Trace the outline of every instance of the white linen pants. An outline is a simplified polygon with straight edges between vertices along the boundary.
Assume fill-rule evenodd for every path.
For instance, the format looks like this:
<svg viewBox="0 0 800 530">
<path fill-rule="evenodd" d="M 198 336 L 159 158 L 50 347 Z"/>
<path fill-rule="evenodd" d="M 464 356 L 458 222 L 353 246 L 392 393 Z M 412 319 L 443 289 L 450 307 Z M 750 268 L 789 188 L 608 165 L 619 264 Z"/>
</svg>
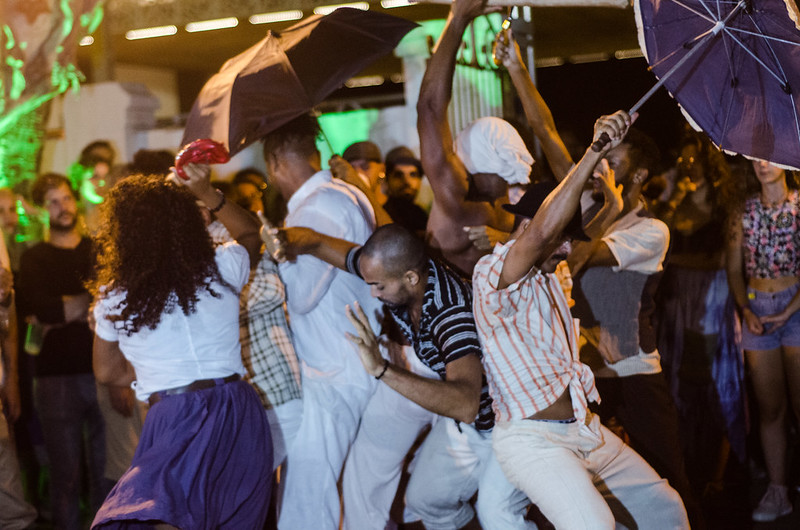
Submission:
<svg viewBox="0 0 800 530">
<path fill-rule="evenodd" d="M 440 417 L 411 401 L 384 384 L 379 384 L 362 417 L 359 431 L 348 455 L 343 477 L 344 530 L 383 530 L 389 521 L 390 509 L 397 492 L 405 457 L 424 427 L 437 421 Z M 410 370 L 425 377 L 439 377 L 418 361 L 411 348 L 404 348 Z"/>
<path fill-rule="evenodd" d="M 303 406 L 302 419 L 294 441 L 287 448 L 287 467 L 282 504 L 279 511 L 278 528 L 282 530 L 312 529 L 317 530 L 338 530 L 340 518 L 340 503 L 337 483 L 349 448 L 356 435 L 361 416 L 375 387 L 364 388 L 324 377 L 307 377 L 304 372 L 302 384 L 303 392 Z"/>
<path fill-rule="evenodd" d="M 595 433 L 599 431 L 601 436 L 593 435 L 577 422 L 567 424 L 532 420 L 516 420 L 497 424 L 493 432 L 493 446 L 499 463 L 509 480 L 526 493 L 557 529 L 581 530 L 586 529 L 612 529 L 619 527 L 655 530 L 689 529 L 689 525 L 685 509 L 679 496 L 637 453 L 599 423 L 599 418 L 595 416 L 590 419 L 590 427 Z"/>
<path fill-rule="evenodd" d="M 415 461 L 406 493 L 406 521 L 421 520 L 428 530 L 456 530 L 467 524 L 474 516 L 474 511 L 468 500 L 478 491 L 476 507 L 480 524 L 484 530 L 536 529 L 536 525 L 523 519 L 529 502 L 525 494 L 516 488 L 506 479 L 492 451 L 491 434 L 478 432 L 472 425 L 460 424 L 449 418 L 441 418 L 434 426 L 422 445 Z"/>
</svg>

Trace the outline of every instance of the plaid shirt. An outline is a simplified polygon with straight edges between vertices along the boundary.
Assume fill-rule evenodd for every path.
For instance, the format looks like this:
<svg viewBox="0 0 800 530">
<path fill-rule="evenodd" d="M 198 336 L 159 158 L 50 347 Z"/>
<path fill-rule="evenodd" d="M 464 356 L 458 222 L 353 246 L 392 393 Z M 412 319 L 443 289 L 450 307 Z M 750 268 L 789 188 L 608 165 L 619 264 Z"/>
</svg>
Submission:
<svg viewBox="0 0 800 530">
<path fill-rule="evenodd" d="M 301 397 L 298 362 L 292 342 L 291 332 L 287 322 L 284 307 L 285 294 L 284 287 L 276 266 L 266 253 L 255 269 L 251 271 L 249 282 L 242 291 L 240 299 L 240 338 L 243 362 L 247 371 L 245 379 L 255 387 L 259 394 L 265 407 L 269 409 Z"/>
<path fill-rule="evenodd" d="M 265 252 L 256 268 L 251 270 L 248 283 L 241 292 L 239 317 L 242 360 L 247 372 L 245 378 L 257 391 L 266 409 L 270 409 L 292 400 L 301 398 L 299 367 L 285 310 L 285 290 L 276 265 Z M 226 228 L 218 221 L 214 221 L 207 228 L 214 244 L 220 245 L 233 240 Z"/>
</svg>

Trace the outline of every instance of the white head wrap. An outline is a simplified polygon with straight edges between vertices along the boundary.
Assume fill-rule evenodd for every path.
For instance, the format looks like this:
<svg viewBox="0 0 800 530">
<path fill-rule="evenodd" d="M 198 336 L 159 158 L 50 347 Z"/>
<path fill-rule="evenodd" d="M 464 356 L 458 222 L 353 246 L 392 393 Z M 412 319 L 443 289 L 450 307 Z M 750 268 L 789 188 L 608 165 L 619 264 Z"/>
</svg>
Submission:
<svg viewBox="0 0 800 530">
<path fill-rule="evenodd" d="M 483 117 L 474 121 L 461 131 L 458 135 L 455 142 L 455 149 L 458 156 L 465 165 L 468 172 L 472 174 L 479 173 L 494 173 L 506 180 L 511 185 L 529 183 L 529 174 L 534 160 L 517 131 L 507 121 L 494 117 Z"/>
</svg>

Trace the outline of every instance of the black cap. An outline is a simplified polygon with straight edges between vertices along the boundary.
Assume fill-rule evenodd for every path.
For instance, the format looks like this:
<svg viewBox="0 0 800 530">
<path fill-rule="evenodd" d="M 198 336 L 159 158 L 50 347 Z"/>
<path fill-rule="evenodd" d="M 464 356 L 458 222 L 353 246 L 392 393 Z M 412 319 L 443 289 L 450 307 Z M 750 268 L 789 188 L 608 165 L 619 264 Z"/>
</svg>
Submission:
<svg viewBox="0 0 800 530">
<path fill-rule="evenodd" d="M 386 173 L 390 174 L 396 165 L 412 165 L 416 167 L 421 176 L 422 174 L 422 168 L 420 160 L 416 158 L 413 152 L 408 147 L 402 146 L 398 146 L 388 152 L 385 159 L 386 169 Z"/>
<path fill-rule="evenodd" d="M 504 204 L 503 208 L 510 213 L 527 218 L 533 218 L 535 214 L 548 195 L 557 187 L 551 182 L 542 182 L 531 185 L 518 202 L 514 204 Z M 583 230 L 581 209 L 579 204 L 577 210 L 564 229 L 564 233 L 575 240 L 586 241 L 590 241 L 590 239 Z"/>
<path fill-rule="evenodd" d="M 376 144 L 370 141 L 362 141 L 351 144 L 345 151 L 342 156 L 346 161 L 351 162 L 355 160 L 363 160 L 372 161 L 378 163 L 382 163 L 382 156 L 380 150 Z"/>
</svg>

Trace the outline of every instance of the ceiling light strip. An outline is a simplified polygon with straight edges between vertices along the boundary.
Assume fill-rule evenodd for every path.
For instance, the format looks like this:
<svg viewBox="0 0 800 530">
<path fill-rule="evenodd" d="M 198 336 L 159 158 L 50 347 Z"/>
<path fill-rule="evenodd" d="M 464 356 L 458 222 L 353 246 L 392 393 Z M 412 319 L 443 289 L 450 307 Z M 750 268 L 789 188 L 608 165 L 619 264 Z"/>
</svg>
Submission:
<svg viewBox="0 0 800 530">
<path fill-rule="evenodd" d="M 388 9 L 404 7 L 412 6 L 417 4 L 417 2 L 412 0 L 383 0 L 380 2 L 382 9 Z"/>
<path fill-rule="evenodd" d="M 128 40 L 135 40 L 159 37 L 173 35 L 177 34 L 177 27 L 173 25 L 164 26 L 145 28 L 127 31 L 124 37 Z"/>
<path fill-rule="evenodd" d="M 190 33 L 223 29 L 233 28 L 238 25 L 238 19 L 235 17 L 227 17 L 225 18 L 194 22 L 189 23 L 185 26 L 185 30 Z"/>
<path fill-rule="evenodd" d="M 366 2 L 357 2 L 355 3 L 349 3 L 316 7 L 313 12 L 318 15 L 326 15 L 340 8 L 352 8 L 359 9 L 365 11 L 369 10 L 369 4 Z"/>
<path fill-rule="evenodd" d="M 256 14 L 249 17 L 249 22 L 254 25 L 272 23 L 286 21 L 298 20 L 303 18 L 303 12 L 300 10 L 291 10 L 289 11 L 285 11 L 269 13 Z"/>
</svg>

